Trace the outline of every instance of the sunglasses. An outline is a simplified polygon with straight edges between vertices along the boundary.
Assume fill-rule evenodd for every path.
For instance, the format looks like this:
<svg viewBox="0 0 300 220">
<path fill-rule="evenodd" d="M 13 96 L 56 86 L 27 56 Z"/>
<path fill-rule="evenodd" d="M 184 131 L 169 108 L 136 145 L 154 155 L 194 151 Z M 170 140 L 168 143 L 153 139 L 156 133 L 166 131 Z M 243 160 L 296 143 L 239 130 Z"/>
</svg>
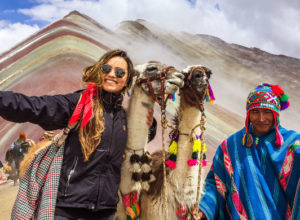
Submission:
<svg viewBox="0 0 300 220">
<path fill-rule="evenodd" d="M 119 67 L 116 67 L 114 72 L 115 72 L 116 77 L 118 78 L 122 78 L 125 74 L 126 73 L 124 69 Z M 112 68 L 112 66 L 108 64 L 105 64 L 101 66 L 101 69 L 102 73 L 107 74 L 109 74 L 111 72 Z"/>
</svg>

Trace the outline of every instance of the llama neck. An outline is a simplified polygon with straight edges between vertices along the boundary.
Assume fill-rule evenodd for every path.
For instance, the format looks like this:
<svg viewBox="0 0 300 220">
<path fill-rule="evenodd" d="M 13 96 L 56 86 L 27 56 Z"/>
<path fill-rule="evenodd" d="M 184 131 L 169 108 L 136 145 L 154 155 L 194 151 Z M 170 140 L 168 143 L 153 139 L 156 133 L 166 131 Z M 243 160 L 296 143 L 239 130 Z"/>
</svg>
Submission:
<svg viewBox="0 0 300 220">
<path fill-rule="evenodd" d="M 131 97 L 129 107 L 127 113 L 128 138 L 127 143 L 127 148 L 138 150 L 145 148 L 148 141 L 148 136 L 149 128 L 147 124 L 147 116 L 149 108 L 153 108 L 154 102 L 151 97 L 144 92 L 141 87 L 135 86 L 133 93 Z"/>
<path fill-rule="evenodd" d="M 190 141 L 190 139 L 189 135 L 192 129 L 200 123 L 201 115 L 200 111 L 196 108 L 187 104 L 183 98 L 181 98 L 179 118 L 179 132 L 183 134 L 179 136 L 177 152 L 176 168 L 173 172 L 176 174 L 181 175 L 189 175 L 190 172 L 193 172 L 198 169 L 198 166 L 190 167 L 187 165 L 187 161 L 192 158 L 193 144 L 194 143 Z M 200 135 L 200 129 L 196 127 L 194 134 Z M 187 135 L 183 135 L 184 134 L 189 134 Z"/>
<path fill-rule="evenodd" d="M 126 194 L 132 191 L 136 190 L 139 192 L 141 188 L 141 184 L 132 180 L 131 178 L 132 172 L 132 166 L 130 162 L 130 156 L 133 154 L 138 154 L 140 157 L 143 153 L 143 151 L 147 144 L 149 127 L 146 123 L 147 119 L 148 109 L 153 107 L 154 101 L 139 87 L 135 85 L 132 95 L 130 99 L 129 107 L 127 113 L 127 117 L 128 137 L 126 146 L 125 151 L 125 158 L 122 164 L 121 173 L 120 190 L 122 194 Z"/>
</svg>

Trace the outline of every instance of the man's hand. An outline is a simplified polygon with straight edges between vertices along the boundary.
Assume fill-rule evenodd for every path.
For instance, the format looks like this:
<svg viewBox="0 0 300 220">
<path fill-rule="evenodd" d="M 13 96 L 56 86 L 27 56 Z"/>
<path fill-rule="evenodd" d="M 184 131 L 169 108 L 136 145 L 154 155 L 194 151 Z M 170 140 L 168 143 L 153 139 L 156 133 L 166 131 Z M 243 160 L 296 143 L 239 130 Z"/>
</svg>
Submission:
<svg viewBox="0 0 300 220">
<path fill-rule="evenodd" d="M 198 207 L 197 203 L 191 210 L 192 218 L 194 220 L 199 220 L 204 217 L 205 217 L 204 213 L 201 211 L 200 210 Z"/>
<path fill-rule="evenodd" d="M 148 122 L 146 122 L 149 128 L 150 128 L 153 122 L 153 112 L 154 112 L 152 108 L 150 108 L 149 110 L 148 108 L 147 121 Z"/>
</svg>

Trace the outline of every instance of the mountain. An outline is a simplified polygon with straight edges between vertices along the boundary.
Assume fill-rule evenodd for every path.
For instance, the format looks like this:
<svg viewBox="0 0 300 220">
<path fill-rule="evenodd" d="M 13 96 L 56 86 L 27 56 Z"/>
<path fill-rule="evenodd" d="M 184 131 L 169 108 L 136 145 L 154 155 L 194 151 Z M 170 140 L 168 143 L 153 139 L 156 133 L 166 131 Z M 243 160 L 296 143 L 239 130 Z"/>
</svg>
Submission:
<svg viewBox="0 0 300 220">
<path fill-rule="evenodd" d="M 201 64 L 210 68 L 213 72 L 211 83 L 216 99 L 216 104 L 206 104 L 207 118 L 207 130 L 205 134 L 207 145 L 211 147 L 209 159 L 220 142 L 229 135 L 243 127 L 244 122 L 246 98 L 249 91 L 261 82 L 268 82 L 274 84 L 280 84 L 290 97 L 291 107 L 282 113 L 281 119 L 283 126 L 300 131 L 299 118 L 298 113 L 300 109 L 300 93 L 297 87 L 300 80 L 300 60 L 295 58 L 267 53 L 257 48 L 249 48 L 234 44 L 229 44 L 219 38 L 201 34 L 195 35 L 163 28 L 143 20 L 121 22 L 115 30 L 109 30 L 89 17 L 74 10 L 62 19 L 49 25 L 6 52 L 0 55 L 0 89 L 24 93 L 28 95 L 36 95 L 66 93 L 80 89 L 81 72 L 84 67 L 93 63 L 106 51 L 110 49 L 119 48 L 126 50 L 136 65 L 151 60 L 157 60 L 180 69 L 192 64 Z M 8 122 L 0 118 L 0 160 L 3 160 L 5 152 L 17 137 L 19 132 L 24 131 L 31 138 L 37 141 L 43 132 L 39 127 L 28 123 L 20 124 Z M 160 129 L 159 127 L 156 139 L 150 143 L 150 151 L 161 147 Z M 159 120 L 159 108 L 155 116 Z"/>
</svg>

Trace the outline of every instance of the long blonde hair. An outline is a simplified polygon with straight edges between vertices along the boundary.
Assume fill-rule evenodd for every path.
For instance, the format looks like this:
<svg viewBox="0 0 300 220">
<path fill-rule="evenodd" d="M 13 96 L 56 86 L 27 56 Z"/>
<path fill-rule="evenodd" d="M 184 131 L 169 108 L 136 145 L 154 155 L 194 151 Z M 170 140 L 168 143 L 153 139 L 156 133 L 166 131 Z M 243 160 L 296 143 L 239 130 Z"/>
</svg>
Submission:
<svg viewBox="0 0 300 220">
<path fill-rule="evenodd" d="M 102 104 L 99 100 L 94 98 L 92 103 L 93 107 L 93 115 L 90 121 L 86 125 L 83 129 L 80 129 L 79 134 L 79 140 L 80 138 L 82 152 L 84 156 L 84 161 L 88 161 L 91 155 L 95 150 L 101 141 L 102 134 L 105 128 L 103 117 L 103 108 Z M 118 56 L 123 57 L 127 64 L 127 69 L 128 73 L 126 85 L 122 91 L 122 93 L 128 90 L 131 86 L 134 73 L 134 68 L 132 62 L 125 51 L 117 49 L 118 50 L 112 50 L 105 53 L 94 65 L 86 67 L 83 72 L 82 76 L 82 80 L 85 84 L 90 82 L 94 83 L 101 88 L 103 84 L 102 72 L 101 71 L 101 66 L 107 63 L 110 58 Z M 101 91 L 99 95 L 101 96 Z"/>
</svg>

